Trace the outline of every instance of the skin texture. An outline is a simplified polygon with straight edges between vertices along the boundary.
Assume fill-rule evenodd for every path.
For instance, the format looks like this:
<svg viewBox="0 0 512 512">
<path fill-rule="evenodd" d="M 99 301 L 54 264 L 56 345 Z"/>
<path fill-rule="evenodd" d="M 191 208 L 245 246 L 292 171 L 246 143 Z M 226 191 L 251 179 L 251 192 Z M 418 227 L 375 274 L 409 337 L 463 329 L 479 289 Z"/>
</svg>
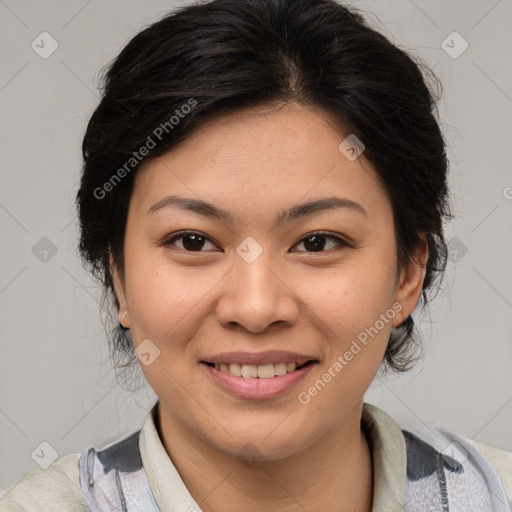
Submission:
<svg viewBox="0 0 512 512">
<path fill-rule="evenodd" d="M 417 259 L 398 274 L 391 202 L 364 155 L 351 162 L 337 148 L 347 135 L 328 113 L 291 103 L 279 108 L 256 108 L 225 115 L 207 124 L 173 151 L 142 165 L 138 171 L 128 213 L 124 252 L 125 266 L 123 275 L 112 265 L 122 324 L 130 328 L 135 348 L 147 338 L 159 348 L 161 354 L 149 365 L 141 365 L 147 379 L 159 398 L 158 430 L 164 445 L 194 499 L 207 511 L 220 511 L 371 510 L 373 482 L 369 448 L 360 426 L 363 396 L 381 364 L 391 328 L 400 325 L 417 304 L 421 291 L 427 254 L 426 243 L 417 249 Z M 279 348 L 315 356 L 319 362 L 297 386 L 274 398 L 256 401 L 236 397 L 221 389 L 199 361 L 210 355 L 228 351 L 260 352 Z M 308 390 L 364 330 L 395 304 L 402 308 L 306 406 L 298 402 L 298 394 Z M 297 204 L 334 195 L 350 199 L 363 205 L 366 215 L 348 208 L 329 210 L 278 225 L 273 220 L 278 213 Z M 232 225 L 172 206 L 148 215 L 149 207 L 170 194 L 205 200 L 233 214 Z M 196 230 L 207 237 L 202 247 L 193 251 L 188 239 L 177 239 L 173 245 L 161 245 L 179 230 Z M 326 237 L 323 252 L 316 251 L 303 239 L 317 229 L 350 242 L 348 247 Z M 264 251 L 249 264 L 235 250 L 248 235 L 254 238 Z"/>
</svg>

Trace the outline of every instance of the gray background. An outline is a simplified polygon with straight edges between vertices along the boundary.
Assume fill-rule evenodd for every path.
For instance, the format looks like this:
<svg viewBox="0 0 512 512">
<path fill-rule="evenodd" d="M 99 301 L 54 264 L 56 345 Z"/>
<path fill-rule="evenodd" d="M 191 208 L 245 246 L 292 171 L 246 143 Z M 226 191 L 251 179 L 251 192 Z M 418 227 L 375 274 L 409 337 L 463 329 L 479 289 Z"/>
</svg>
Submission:
<svg viewBox="0 0 512 512">
<path fill-rule="evenodd" d="M 88 118 L 98 101 L 97 74 L 140 29 L 183 1 L 28 1 L 0 0 L 0 35 L 4 61 L 0 72 L 1 152 L 0 227 L 1 231 L 0 298 L 1 357 L 0 362 L 0 488 L 6 487 L 37 464 L 30 455 L 43 442 L 50 443 L 59 456 L 108 443 L 139 428 L 156 396 L 147 388 L 134 394 L 121 390 L 111 369 L 99 309 L 100 289 L 82 268 L 75 251 L 78 233 L 73 203 L 81 168 L 80 144 Z M 423 362 L 406 375 L 376 380 L 365 398 L 400 420 L 437 423 L 466 436 L 512 451 L 512 187 L 512 141 L 511 0 L 394 0 L 352 1 L 353 5 L 371 12 L 370 23 L 397 44 L 410 48 L 429 63 L 444 82 L 444 96 L 439 108 L 442 125 L 449 147 L 454 212 L 458 218 L 446 229 L 451 249 L 446 285 L 427 314 L 420 317 L 427 352 Z M 440 45 L 452 31 L 458 31 L 470 46 L 457 60 L 450 57 Z M 42 31 L 48 31 L 60 46 L 48 59 L 42 59 L 30 46 Z M 45 236 L 58 250 L 41 261 L 32 249 Z"/>
</svg>

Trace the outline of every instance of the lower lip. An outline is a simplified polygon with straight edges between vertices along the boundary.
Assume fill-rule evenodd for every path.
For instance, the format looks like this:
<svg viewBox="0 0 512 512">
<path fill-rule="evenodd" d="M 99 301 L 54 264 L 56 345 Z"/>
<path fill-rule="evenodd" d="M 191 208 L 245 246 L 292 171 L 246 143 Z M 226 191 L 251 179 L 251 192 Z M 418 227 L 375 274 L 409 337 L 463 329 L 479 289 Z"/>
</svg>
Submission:
<svg viewBox="0 0 512 512">
<path fill-rule="evenodd" d="M 215 369 L 215 368 L 204 363 L 200 363 L 209 373 L 221 387 L 237 397 L 245 399 L 266 399 L 275 397 L 288 390 L 303 380 L 308 373 L 317 363 L 311 363 L 298 370 L 281 375 L 266 379 L 258 378 L 250 378 L 238 377 Z"/>
</svg>

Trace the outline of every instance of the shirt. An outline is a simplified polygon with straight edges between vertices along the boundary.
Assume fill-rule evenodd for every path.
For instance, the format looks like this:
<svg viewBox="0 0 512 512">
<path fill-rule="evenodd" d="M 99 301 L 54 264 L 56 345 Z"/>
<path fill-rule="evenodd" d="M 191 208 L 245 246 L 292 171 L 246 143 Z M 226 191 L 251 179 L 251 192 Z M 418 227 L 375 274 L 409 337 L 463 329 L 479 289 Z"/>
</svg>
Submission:
<svg viewBox="0 0 512 512">
<path fill-rule="evenodd" d="M 368 403 L 363 403 L 361 425 L 368 440 L 372 461 L 374 480 L 372 512 L 424 511 L 505 512 L 512 511 L 512 453 L 492 447 L 438 428 L 428 429 L 439 437 L 437 442 L 425 432 L 419 433 L 404 430 L 384 411 Z M 7 489 L 0 493 L 0 512 L 42 512 L 51 511 L 88 512 L 92 510 L 136 510 L 170 512 L 201 512 L 201 508 L 193 499 L 163 446 L 156 427 L 157 403 L 148 413 L 142 429 L 98 451 L 92 448 L 81 453 L 74 453 L 60 458 L 46 469 L 38 468 L 29 472 Z M 107 508 L 90 507 L 86 499 L 89 489 L 102 489 L 100 499 L 104 499 Z"/>
</svg>

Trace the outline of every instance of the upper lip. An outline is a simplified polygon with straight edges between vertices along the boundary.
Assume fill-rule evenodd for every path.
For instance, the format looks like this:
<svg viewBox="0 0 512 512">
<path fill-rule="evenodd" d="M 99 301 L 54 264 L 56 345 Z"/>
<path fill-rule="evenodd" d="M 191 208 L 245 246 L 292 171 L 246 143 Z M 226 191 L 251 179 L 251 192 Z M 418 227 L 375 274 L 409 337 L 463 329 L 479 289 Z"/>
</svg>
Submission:
<svg viewBox="0 0 512 512">
<path fill-rule="evenodd" d="M 230 364 L 234 363 L 250 365 L 259 365 L 294 362 L 298 365 L 302 365 L 311 360 L 317 361 L 317 357 L 310 355 L 306 355 L 295 352 L 279 350 L 261 352 L 225 352 L 207 357 L 200 361 L 203 362 L 218 364 Z"/>
</svg>

